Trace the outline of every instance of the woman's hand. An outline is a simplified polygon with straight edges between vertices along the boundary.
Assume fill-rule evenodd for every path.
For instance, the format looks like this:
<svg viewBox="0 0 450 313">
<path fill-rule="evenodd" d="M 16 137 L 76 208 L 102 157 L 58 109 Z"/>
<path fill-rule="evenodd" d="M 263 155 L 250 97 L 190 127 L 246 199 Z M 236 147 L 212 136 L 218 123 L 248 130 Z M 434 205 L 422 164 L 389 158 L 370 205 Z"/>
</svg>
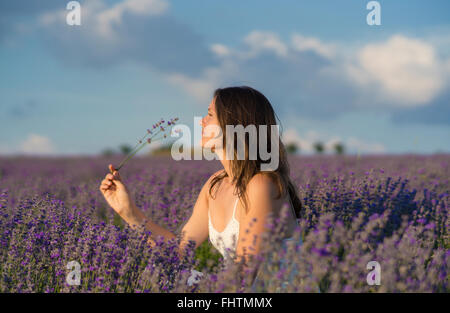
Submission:
<svg viewBox="0 0 450 313">
<path fill-rule="evenodd" d="M 108 173 L 105 178 L 101 183 L 100 188 L 99 188 L 105 198 L 107 202 L 119 215 L 123 217 L 131 214 L 133 207 L 133 203 L 130 198 L 129 193 L 126 187 L 123 183 L 119 173 L 113 167 L 110 163 L 109 168 L 111 173 Z"/>
</svg>

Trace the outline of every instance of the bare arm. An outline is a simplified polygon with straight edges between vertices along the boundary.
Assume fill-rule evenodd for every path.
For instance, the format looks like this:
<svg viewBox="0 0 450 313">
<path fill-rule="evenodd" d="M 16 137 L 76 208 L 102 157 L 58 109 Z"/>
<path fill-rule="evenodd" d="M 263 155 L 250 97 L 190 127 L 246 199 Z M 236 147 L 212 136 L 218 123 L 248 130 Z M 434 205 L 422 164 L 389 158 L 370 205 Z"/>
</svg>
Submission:
<svg viewBox="0 0 450 313">
<path fill-rule="evenodd" d="M 163 227 L 146 218 L 142 211 L 136 206 L 133 201 L 131 210 L 128 210 L 129 214 L 120 214 L 123 219 L 134 229 L 139 225 L 143 224 L 145 219 L 147 219 L 145 226 L 144 224 L 145 229 L 151 232 L 150 238 L 149 238 L 148 242 L 151 246 L 155 246 L 155 239 L 159 236 L 164 236 L 165 240 L 169 240 L 175 238 L 176 236 L 175 234 Z"/>
<path fill-rule="evenodd" d="M 208 193 L 211 179 L 221 171 L 218 171 L 209 178 L 202 188 L 195 204 L 190 218 L 182 228 L 181 232 L 180 253 L 183 254 L 184 248 L 189 242 L 191 240 L 195 241 L 195 249 L 207 239 L 209 233 L 208 226 Z M 168 240 L 176 237 L 176 235 L 170 231 L 160 226 L 148 219 L 145 225 L 145 229 L 151 232 L 149 240 L 149 244 L 153 246 L 155 244 L 155 240 L 158 236 L 162 236 Z M 121 216 L 130 226 L 134 228 L 138 225 L 142 225 L 146 217 L 138 207 L 133 203 L 131 210 L 128 210 L 129 214 L 121 214 Z"/>
<path fill-rule="evenodd" d="M 282 199 L 275 199 L 277 193 L 275 186 L 269 177 L 261 174 L 256 174 L 250 181 L 247 187 L 247 194 L 249 202 L 249 207 L 247 213 L 240 224 L 239 237 L 236 249 L 236 262 L 244 261 L 244 270 L 248 268 L 249 260 L 250 256 L 255 255 L 259 253 L 262 239 L 262 234 L 268 230 L 266 226 L 267 220 L 271 212 L 277 212 L 277 209 L 281 207 L 282 203 Z M 255 271 L 252 278 L 254 279 L 256 275 L 256 271 Z"/>
</svg>

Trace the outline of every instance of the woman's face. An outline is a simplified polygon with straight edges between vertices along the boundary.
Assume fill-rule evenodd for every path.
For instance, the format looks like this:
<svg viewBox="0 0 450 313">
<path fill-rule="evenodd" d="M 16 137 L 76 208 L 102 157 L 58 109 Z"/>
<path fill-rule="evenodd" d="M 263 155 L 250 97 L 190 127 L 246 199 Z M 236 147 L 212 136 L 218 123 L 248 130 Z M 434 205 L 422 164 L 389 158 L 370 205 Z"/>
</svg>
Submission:
<svg viewBox="0 0 450 313">
<path fill-rule="evenodd" d="M 212 142 L 218 139 L 213 139 L 219 134 L 220 124 L 216 112 L 215 103 L 215 99 L 214 97 L 208 107 L 208 111 L 206 116 L 202 118 L 201 122 L 202 130 L 202 134 L 201 147 L 206 147 L 207 142 L 208 144 L 207 146 L 212 148 L 212 152 L 214 150 L 213 146 L 215 146 Z"/>
</svg>

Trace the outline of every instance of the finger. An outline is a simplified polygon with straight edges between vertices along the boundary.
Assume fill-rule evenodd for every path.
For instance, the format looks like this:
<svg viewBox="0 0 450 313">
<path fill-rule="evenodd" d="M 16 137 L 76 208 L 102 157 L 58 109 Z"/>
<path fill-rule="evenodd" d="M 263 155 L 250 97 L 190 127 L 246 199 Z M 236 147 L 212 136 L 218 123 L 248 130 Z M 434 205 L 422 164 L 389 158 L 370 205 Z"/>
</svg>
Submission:
<svg viewBox="0 0 450 313">
<path fill-rule="evenodd" d="M 116 179 L 119 180 L 121 179 L 120 175 L 116 169 L 114 172 L 106 174 L 105 179 L 112 180 Z"/>
<path fill-rule="evenodd" d="M 116 170 L 111 163 L 110 165 L 109 163 L 109 169 L 111 173 L 115 173 L 113 172 L 116 171 Z"/>
<path fill-rule="evenodd" d="M 102 184 L 102 186 L 107 187 L 111 186 L 111 183 L 110 182 L 106 182 Z"/>
<path fill-rule="evenodd" d="M 101 190 L 105 191 L 109 189 L 110 189 L 111 186 L 109 185 L 104 184 L 103 186 L 102 184 L 101 188 L 100 186 Z"/>
</svg>

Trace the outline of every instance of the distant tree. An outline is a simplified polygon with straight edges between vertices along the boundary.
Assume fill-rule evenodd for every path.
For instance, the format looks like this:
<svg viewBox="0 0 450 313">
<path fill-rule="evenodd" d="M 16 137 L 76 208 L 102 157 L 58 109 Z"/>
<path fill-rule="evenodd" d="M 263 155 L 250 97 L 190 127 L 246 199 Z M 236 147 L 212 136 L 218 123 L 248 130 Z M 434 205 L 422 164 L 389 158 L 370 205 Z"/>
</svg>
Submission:
<svg viewBox="0 0 450 313">
<path fill-rule="evenodd" d="M 122 154 L 127 155 L 132 152 L 132 148 L 131 146 L 127 144 L 124 144 L 120 146 L 119 149 Z"/>
<path fill-rule="evenodd" d="M 299 149 L 298 145 L 296 143 L 292 142 L 286 145 L 286 151 L 290 154 L 295 154 Z"/>
<path fill-rule="evenodd" d="M 107 149 L 102 150 L 101 155 L 104 156 L 108 157 L 113 155 L 115 154 L 114 150 L 110 148 L 105 148 Z"/>
<path fill-rule="evenodd" d="M 334 145 L 334 149 L 336 153 L 336 154 L 340 155 L 344 154 L 345 150 L 345 148 L 343 144 L 341 143 L 337 143 Z"/>
<path fill-rule="evenodd" d="M 321 142 L 316 142 L 314 145 L 314 147 L 315 151 L 319 154 L 322 154 L 323 153 L 325 149 L 323 143 Z"/>
</svg>

